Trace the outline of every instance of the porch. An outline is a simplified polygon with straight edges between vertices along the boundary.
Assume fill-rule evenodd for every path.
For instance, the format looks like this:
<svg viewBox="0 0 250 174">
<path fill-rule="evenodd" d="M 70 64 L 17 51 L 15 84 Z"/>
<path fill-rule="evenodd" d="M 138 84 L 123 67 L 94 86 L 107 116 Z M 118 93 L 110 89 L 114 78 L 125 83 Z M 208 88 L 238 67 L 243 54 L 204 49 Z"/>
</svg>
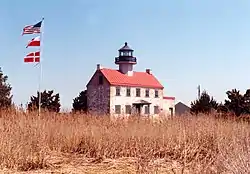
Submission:
<svg viewBox="0 0 250 174">
<path fill-rule="evenodd" d="M 145 115 L 150 115 L 150 114 L 149 110 L 150 106 L 151 103 L 147 101 L 143 100 L 139 100 L 133 103 L 132 104 L 132 112 L 133 110 L 132 114 L 142 116 L 140 115 L 144 115 L 146 114 L 142 114 L 142 110 L 143 106 L 147 106 L 148 108 L 148 114 Z"/>
</svg>

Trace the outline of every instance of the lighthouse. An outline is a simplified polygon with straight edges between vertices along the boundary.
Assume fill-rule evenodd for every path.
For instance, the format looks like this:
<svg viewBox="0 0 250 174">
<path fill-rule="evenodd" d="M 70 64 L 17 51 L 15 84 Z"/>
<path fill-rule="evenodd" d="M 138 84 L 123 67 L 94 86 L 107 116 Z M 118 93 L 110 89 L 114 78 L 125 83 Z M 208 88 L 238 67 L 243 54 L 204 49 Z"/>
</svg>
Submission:
<svg viewBox="0 0 250 174">
<path fill-rule="evenodd" d="M 119 65 L 119 70 L 120 72 L 129 76 L 133 76 L 133 66 L 138 63 L 137 62 L 136 57 L 133 56 L 133 52 L 135 51 L 128 46 L 127 42 L 125 42 L 124 46 L 118 50 L 119 52 L 119 57 L 116 57 L 115 60 L 115 64 Z"/>
</svg>

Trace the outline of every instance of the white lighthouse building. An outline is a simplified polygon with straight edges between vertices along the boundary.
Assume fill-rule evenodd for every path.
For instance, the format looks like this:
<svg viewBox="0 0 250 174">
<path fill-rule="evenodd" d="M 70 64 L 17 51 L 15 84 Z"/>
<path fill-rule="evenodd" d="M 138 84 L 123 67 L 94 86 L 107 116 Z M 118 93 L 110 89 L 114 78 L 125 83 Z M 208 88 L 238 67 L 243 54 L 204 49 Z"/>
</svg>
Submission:
<svg viewBox="0 0 250 174">
<path fill-rule="evenodd" d="M 137 62 L 137 58 L 133 56 L 134 50 L 130 48 L 126 41 L 124 46 L 118 50 L 119 56 L 115 58 L 115 64 L 119 65 L 119 69 L 102 68 L 99 63 L 93 75 L 87 85 L 87 98 L 88 111 L 92 113 L 101 114 L 110 114 L 115 116 L 137 114 L 147 116 L 151 115 L 155 116 L 160 114 L 165 115 L 174 115 L 174 111 L 175 97 L 164 96 L 163 91 L 164 88 L 154 75 L 152 73 L 148 68 L 144 72 L 134 71 L 133 67 Z"/>
</svg>

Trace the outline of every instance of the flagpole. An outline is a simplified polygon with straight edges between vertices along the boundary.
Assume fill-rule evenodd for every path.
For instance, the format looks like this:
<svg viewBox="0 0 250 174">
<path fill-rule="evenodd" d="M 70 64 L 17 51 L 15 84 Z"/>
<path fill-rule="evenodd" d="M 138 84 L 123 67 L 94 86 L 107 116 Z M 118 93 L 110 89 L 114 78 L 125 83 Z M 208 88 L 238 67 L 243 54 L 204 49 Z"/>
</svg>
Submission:
<svg viewBox="0 0 250 174">
<path fill-rule="evenodd" d="M 43 42 L 44 26 L 44 18 L 42 18 L 42 24 L 43 24 L 41 28 L 40 39 L 40 64 L 39 69 L 40 67 L 39 82 L 39 97 L 38 101 L 39 99 L 38 104 L 38 115 L 40 115 L 41 109 L 41 96 L 42 98 L 41 93 L 41 89 L 42 75 L 42 71 L 43 73 L 42 68 L 42 54 Z"/>
</svg>

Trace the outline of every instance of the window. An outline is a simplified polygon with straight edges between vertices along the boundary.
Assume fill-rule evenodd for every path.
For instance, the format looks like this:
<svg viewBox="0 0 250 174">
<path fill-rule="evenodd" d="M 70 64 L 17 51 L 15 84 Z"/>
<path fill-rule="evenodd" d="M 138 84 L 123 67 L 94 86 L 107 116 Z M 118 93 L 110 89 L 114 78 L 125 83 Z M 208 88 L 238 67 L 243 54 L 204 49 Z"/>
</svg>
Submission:
<svg viewBox="0 0 250 174">
<path fill-rule="evenodd" d="M 103 83 L 103 76 L 100 75 L 99 78 L 99 85 L 102 85 Z"/>
<path fill-rule="evenodd" d="M 140 97 L 140 88 L 136 88 L 136 97 Z"/>
<path fill-rule="evenodd" d="M 120 87 L 116 87 L 116 96 L 120 96 Z"/>
<path fill-rule="evenodd" d="M 121 114 L 121 105 L 115 105 L 115 113 L 117 114 Z"/>
<path fill-rule="evenodd" d="M 155 90 L 155 98 L 158 98 L 159 97 L 158 90 Z"/>
<path fill-rule="evenodd" d="M 150 107 L 149 106 L 145 106 L 145 114 L 150 114 Z"/>
<path fill-rule="evenodd" d="M 159 107 L 158 106 L 154 106 L 154 114 L 159 114 Z"/>
<path fill-rule="evenodd" d="M 127 105 L 126 104 L 125 109 L 126 114 L 131 114 L 131 105 Z"/>
<path fill-rule="evenodd" d="M 149 97 L 149 89 L 146 89 L 145 92 L 145 97 Z"/>
<path fill-rule="evenodd" d="M 126 90 L 126 96 L 129 96 L 127 97 L 131 96 L 131 90 L 132 89 L 128 88 Z"/>
<path fill-rule="evenodd" d="M 171 117 L 173 116 L 173 108 L 171 107 L 169 108 Z"/>
<path fill-rule="evenodd" d="M 124 56 L 129 56 L 129 52 L 128 51 L 124 51 Z"/>
</svg>

